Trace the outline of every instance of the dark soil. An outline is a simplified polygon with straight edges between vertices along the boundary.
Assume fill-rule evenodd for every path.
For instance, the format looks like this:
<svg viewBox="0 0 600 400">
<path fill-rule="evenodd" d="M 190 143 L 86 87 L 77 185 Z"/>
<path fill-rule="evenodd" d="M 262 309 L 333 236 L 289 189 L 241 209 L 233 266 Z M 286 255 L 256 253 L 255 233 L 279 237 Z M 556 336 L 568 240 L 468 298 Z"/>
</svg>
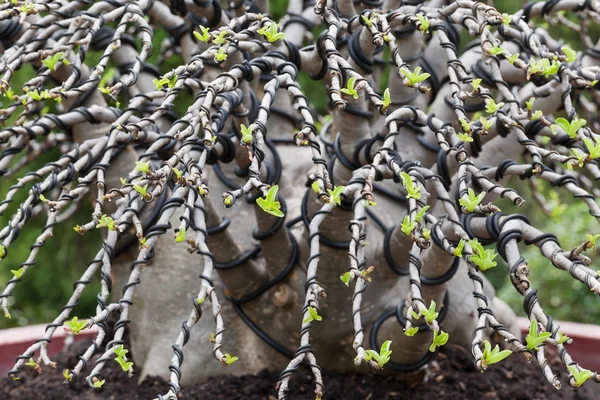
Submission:
<svg viewBox="0 0 600 400">
<path fill-rule="evenodd" d="M 564 388 L 557 392 L 543 377 L 539 369 L 534 363 L 528 364 L 521 356 L 513 355 L 500 364 L 492 366 L 483 374 L 473 369 L 471 354 L 461 348 L 448 345 L 432 364 L 429 382 L 411 388 L 399 377 L 368 377 L 362 376 L 324 377 L 327 390 L 324 399 L 362 400 L 449 399 L 457 400 L 468 399 L 486 400 L 491 399 L 528 400 L 571 399 L 598 399 L 599 393 L 591 380 L 578 390 L 571 389 L 566 383 L 566 375 L 555 360 L 551 360 Z M 141 386 L 136 385 L 136 378 L 129 379 L 116 363 L 108 363 L 102 373 L 102 378 L 106 380 L 105 386 L 99 390 L 90 389 L 82 378 L 69 385 L 63 385 L 62 369 L 76 365 L 78 354 L 82 353 L 90 342 L 76 342 L 69 350 L 54 357 L 58 364 L 56 370 L 46 367 L 40 376 L 29 367 L 16 382 L 4 377 L 0 382 L 0 399 L 30 400 L 105 399 L 153 399 L 160 393 L 166 393 L 168 386 L 162 378 L 146 378 Z M 278 377 L 276 372 L 263 371 L 257 375 L 215 377 L 205 384 L 186 385 L 181 392 L 181 399 L 213 400 L 273 400 L 277 398 L 275 388 Z M 314 399 L 314 389 L 309 371 L 301 370 L 293 379 L 289 399 Z"/>
</svg>

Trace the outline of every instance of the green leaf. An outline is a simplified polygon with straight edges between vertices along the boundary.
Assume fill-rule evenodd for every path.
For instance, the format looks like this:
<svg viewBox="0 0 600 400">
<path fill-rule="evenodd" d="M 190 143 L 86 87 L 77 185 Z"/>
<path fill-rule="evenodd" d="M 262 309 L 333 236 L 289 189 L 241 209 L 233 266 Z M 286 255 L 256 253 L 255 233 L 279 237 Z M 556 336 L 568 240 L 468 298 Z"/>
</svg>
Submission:
<svg viewBox="0 0 600 400">
<path fill-rule="evenodd" d="M 229 353 L 225 354 L 226 359 L 225 363 L 228 365 L 230 365 L 237 361 L 238 359 L 238 357 L 236 356 L 231 356 L 232 355 L 228 354 Z"/>
<path fill-rule="evenodd" d="M 184 229 L 179 229 L 178 231 L 175 239 L 176 243 L 179 243 L 185 240 L 186 236 L 186 230 Z"/>
<path fill-rule="evenodd" d="M 501 47 L 498 47 L 495 43 L 489 51 L 488 49 L 488 53 L 491 55 L 497 56 L 503 54 L 505 51 L 505 49 Z"/>
<path fill-rule="evenodd" d="M 449 337 L 448 333 L 444 333 L 442 330 L 438 335 L 438 330 L 434 329 L 432 344 L 430 345 L 429 350 L 431 352 L 435 352 L 437 347 L 440 347 L 446 344 L 449 338 Z"/>
<path fill-rule="evenodd" d="M 218 45 L 221 46 L 225 44 L 226 42 L 226 37 L 228 34 L 229 33 L 225 30 L 222 30 L 218 32 L 213 32 L 212 36 L 213 38 L 213 42 Z"/>
<path fill-rule="evenodd" d="M 39 366 L 38 365 L 34 360 L 33 358 L 30 358 L 28 362 L 24 364 L 27 366 L 30 366 L 35 368 Z"/>
<path fill-rule="evenodd" d="M 586 137 L 583 140 L 589 153 L 589 158 L 593 160 L 594 159 L 600 157 L 600 145 L 595 143 L 595 142 L 590 139 Z"/>
<path fill-rule="evenodd" d="M 205 300 L 204 298 L 200 297 L 201 298 L 197 298 L 197 303 L 198 305 L 202 305 Z"/>
<path fill-rule="evenodd" d="M 420 14 L 416 14 L 416 16 L 419 21 L 420 27 L 420 31 L 423 33 L 429 33 L 428 28 L 430 24 L 430 22 L 428 18 Z"/>
<path fill-rule="evenodd" d="M 96 388 L 100 388 L 105 384 L 105 380 L 100 380 L 96 379 L 93 383 L 93 386 Z"/>
<path fill-rule="evenodd" d="M 464 239 L 461 239 L 455 248 L 454 255 L 458 257 L 462 257 L 462 252 L 466 243 Z"/>
<path fill-rule="evenodd" d="M 133 185 L 133 189 L 137 191 L 143 198 L 146 198 L 147 196 L 147 192 L 148 184 L 147 184 L 143 186 L 143 187 L 139 185 Z"/>
<path fill-rule="evenodd" d="M 473 189 L 469 188 L 467 194 L 463 195 L 461 199 L 459 199 L 459 203 L 469 212 L 473 212 L 479 205 L 482 201 L 486 193 L 482 192 L 478 195 L 476 195 Z"/>
<path fill-rule="evenodd" d="M 519 55 L 519 53 L 516 53 L 506 59 L 512 64 L 514 64 L 514 63 L 517 59 Z"/>
<path fill-rule="evenodd" d="M 483 367 L 484 369 L 488 366 L 499 362 L 511 355 L 513 353 L 509 350 L 500 351 L 499 347 L 497 344 L 493 350 L 492 350 L 490 342 L 486 340 L 484 342 L 484 350 L 482 358 Z"/>
<path fill-rule="evenodd" d="M 529 333 L 526 337 L 527 347 L 528 350 L 538 350 L 539 346 L 545 342 L 545 341 L 551 337 L 551 333 L 545 332 L 538 333 L 538 327 L 537 322 L 535 319 L 531 321 Z"/>
<path fill-rule="evenodd" d="M 430 206 L 429 207 L 428 205 L 423 207 L 416 213 L 415 217 L 415 221 L 420 224 L 422 220 Z"/>
<path fill-rule="evenodd" d="M 417 327 L 411 327 L 410 329 L 406 329 L 404 332 L 405 335 L 411 337 L 415 335 L 418 332 L 419 328 Z"/>
<path fill-rule="evenodd" d="M 402 74 L 408 81 L 409 86 L 414 86 L 424 81 L 430 77 L 430 73 L 420 73 L 422 67 L 416 67 L 413 73 L 405 67 L 400 67 L 400 71 Z"/>
<path fill-rule="evenodd" d="M 313 321 L 320 321 L 323 319 L 322 318 L 318 313 L 316 309 L 310 306 L 308 308 L 309 316 L 302 322 L 306 323 L 310 323 Z"/>
<path fill-rule="evenodd" d="M 276 197 L 278 189 L 278 185 L 273 185 L 269 190 L 265 199 L 261 198 L 257 198 L 256 202 L 262 209 L 264 211 L 267 213 L 280 218 L 284 217 L 283 213 L 280 209 L 281 207 L 280 202 L 276 202 Z"/>
<path fill-rule="evenodd" d="M 126 349 L 125 349 L 123 345 L 119 345 L 112 348 L 117 357 L 121 358 L 126 359 L 126 355 L 129 351 Z"/>
<path fill-rule="evenodd" d="M 577 367 L 569 364 L 568 369 L 575 380 L 575 387 L 579 387 L 586 381 L 594 375 L 592 372 L 586 369 L 582 369 L 580 372 Z"/>
<path fill-rule="evenodd" d="M 478 92 L 478 90 L 482 81 L 482 79 L 478 78 L 479 79 L 474 79 L 471 83 L 473 91 L 474 92 Z"/>
<path fill-rule="evenodd" d="M 134 363 L 130 361 L 128 361 L 120 357 L 118 357 L 114 359 L 121 367 L 124 373 L 125 372 L 133 372 L 133 368 Z"/>
<path fill-rule="evenodd" d="M 357 90 L 355 88 L 355 83 L 357 78 L 353 76 L 348 79 L 347 84 L 347 88 L 343 88 L 342 87 L 341 92 L 351 96 L 355 99 L 358 99 L 359 97 Z"/>
<path fill-rule="evenodd" d="M 574 62 L 577 58 L 577 54 L 576 51 L 572 50 L 569 46 L 565 45 L 566 46 L 561 47 L 561 49 L 565 54 L 567 57 L 567 62 L 572 63 L 570 62 Z"/>
<path fill-rule="evenodd" d="M 424 316 L 429 324 L 430 324 L 438 317 L 439 313 L 436 312 L 436 305 L 435 301 L 432 300 L 430 306 L 428 310 L 424 310 L 422 309 L 420 310 L 420 314 Z"/>
<path fill-rule="evenodd" d="M 486 106 L 485 108 L 487 113 L 492 114 L 494 114 L 506 104 L 503 102 L 496 103 L 493 98 L 487 98 L 486 101 Z"/>
<path fill-rule="evenodd" d="M 416 222 L 410 220 L 410 219 L 409 215 L 406 215 L 403 220 L 401 227 L 402 232 L 406 235 L 410 237 L 412 233 L 412 232 L 416 227 Z"/>
<path fill-rule="evenodd" d="M 64 55 L 64 53 L 60 52 L 53 55 L 47 57 L 43 60 L 41 62 L 51 71 L 55 71 L 57 63 Z"/>
<path fill-rule="evenodd" d="M 384 92 L 383 99 L 383 108 L 386 109 L 388 108 L 391 103 L 391 97 L 389 88 L 386 88 Z"/>
<path fill-rule="evenodd" d="M 319 183 L 316 179 L 311 185 L 313 191 L 317 194 L 319 193 Z"/>
<path fill-rule="evenodd" d="M 561 117 L 556 119 L 554 125 L 558 126 L 566 133 L 567 133 L 570 138 L 576 138 L 578 132 L 586 123 L 586 119 L 575 119 L 570 122 L 564 118 Z"/>
<path fill-rule="evenodd" d="M 559 345 L 563 344 L 571 340 L 571 338 L 566 335 L 563 335 L 563 333 L 559 331 L 558 333 L 559 337 L 558 341 L 557 341 Z"/>
<path fill-rule="evenodd" d="M 20 279 L 24 271 L 24 267 L 22 267 L 17 270 L 11 270 L 11 272 L 14 276 L 16 279 Z"/>
<path fill-rule="evenodd" d="M 242 143 L 247 144 L 251 143 L 253 139 L 253 137 L 252 133 L 254 129 L 255 128 L 251 125 L 247 127 L 243 124 L 241 124 L 241 130 L 242 140 L 241 138 Z"/>
<path fill-rule="evenodd" d="M 79 322 L 78 317 L 74 316 L 70 321 L 65 321 L 65 325 L 69 331 L 70 330 L 74 335 L 78 335 L 82 329 L 83 330 L 88 324 L 88 321 L 80 321 Z"/>
<path fill-rule="evenodd" d="M 530 111 L 532 111 L 533 104 L 535 100 L 535 97 L 531 97 L 526 103 L 527 109 Z"/>
<path fill-rule="evenodd" d="M 407 198 L 415 198 L 413 199 L 418 200 L 421 198 L 420 189 L 418 186 L 415 186 L 410 175 L 404 172 L 400 172 L 400 176 L 403 182 L 403 185 L 407 192 Z"/>
<path fill-rule="evenodd" d="M 592 248 L 595 249 L 596 247 L 595 243 L 598 238 L 600 238 L 600 234 L 596 235 L 594 235 L 586 234 L 586 240 L 590 242 Z"/>
<path fill-rule="evenodd" d="M 466 143 L 473 142 L 473 140 L 472 136 L 466 133 L 458 133 L 460 134 L 456 134 L 457 138 L 462 141 Z"/>
<path fill-rule="evenodd" d="M 327 189 L 329 197 L 329 203 L 333 205 L 341 205 L 341 194 L 345 188 L 345 186 L 335 186 L 333 190 L 329 189 Z"/>
<path fill-rule="evenodd" d="M 352 276 L 350 272 L 347 272 L 340 276 L 341 281 L 348 287 L 351 280 Z"/>
<path fill-rule="evenodd" d="M 150 161 L 146 162 L 136 161 L 135 163 L 136 165 L 135 170 L 139 171 L 145 174 L 149 174 L 150 172 Z"/>
<path fill-rule="evenodd" d="M 200 41 L 206 43 L 210 40 L 211 36 L 209 32 L 211 28 L 207 28 L 201 25 L 199 25 L 199 27 L 202 33 L 201 33 L 194 31 L 193 33 L 196 38 Z"/>
<path fill-rule="evenodd" d="M 172 168 L 172 169 L 176 176 L 177 180 L 180 180 L 182 177 L 182 172 L 178 169 L 175 167 Z"/>
<path fill-rule="evenodd" d="M 367 355 L 367 361 L 374 359 L 378 364 L 379 368 L 383 368 L 384 365 L 390 360 L 390 356 L 392 352 L 390 348 L 392 341 L 387 339 L 382 345 L 379 353 L 373 350 L 366 350 L 365 352 Z"/>
<path fill-rule="evenodd" d="M 214 57 L 215 57 L 215 60 L 220 63 L 226 60 L 228 56 L 226 52 L 224 47 L 220 47 Z"/>
</svg>

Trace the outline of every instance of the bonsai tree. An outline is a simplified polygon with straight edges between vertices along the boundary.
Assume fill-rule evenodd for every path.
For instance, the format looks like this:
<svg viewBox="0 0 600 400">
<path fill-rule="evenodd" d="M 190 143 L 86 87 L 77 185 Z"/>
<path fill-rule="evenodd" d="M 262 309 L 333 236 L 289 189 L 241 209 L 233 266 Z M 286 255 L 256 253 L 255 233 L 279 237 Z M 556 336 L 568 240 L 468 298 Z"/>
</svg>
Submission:
<svg viewBox="0 0 600 400">
<path fill-rule="evenodd" d="M 598 19 L 600 5 L 597 1 L 566 0 L 531 3 L 513 15 L 499 13 L 493 6 L 471 1 L 328 0 L 289 1 L 285 17 L 273 17 L 267 1 L 170 0 L 39 2 L 13 0 L 0 5 L 0 90 L 3 95 L 0 168 L 4 180 L 14 180 L 0 205 L 0 212 L 13 215 L 0 232 L 2 257 L 10 257 L 10 247 L 36 215 L 47 219 L 29 254 L 0 293 L 0 305 L 10 319 L 9 297 L 17 285 L 27 285 L 43 245 L 57 247 L 69 237 L 53 237 L 54 230 L 85 201 L 94 204 L 89 222 L 74 227 L 73 236 L 99 229 L 106 235 L 94 259 L 72 261 L 89 265 L 45 334 L 19 357 L 9 375 L 15 377 L 24 368 L 54 366 L 46 347 L 59 328 L 76 335 L 95 325 L 97 336 L 77 364 L 64 372 L 67 383 L 83 375 L 93 388 L 111 384 L 101 377 L 105 364 L 117 362 L 127 374 L 168 376 L 170 389 L 158 397 L 175 399 L 184 383 L 224 373 L 253 373 L 265 368 L 282 370 L 277 386 L 280 400 L 287 397 L 291 378 L 303 364 L 313 372 L 317 400 L 327 388 L 321 371 L 397 374 L 423 368 L 448 341 L 470 347 L 475 367 L 483 372 L 513 353 L 532 361 L 556 390 L 562 386 L 547 360 L 548 347 L 556 347 L 572 388 L 600 376 L 579 366 L 568 354 L 569 339 L 541 306 L 519 246 L 536 246 L 552 266 L 599 295 L 600 277 L 585 252 L 595 247 L 593 232 L 574 249 L 562 248 L 555 234 L 535 228 L 525 215 L 500 212 L 503 206 L 531 200 L 544 204 L 543 182 L 585 203 L 593 217 L 600 218 L 597 202 L 600 151 L 598 109 L 599 51 L 587 34 L 589 24 Z M 521 340 L 513 312 L 498 298 L 484 274 L 502 259 L 508 267 L 503 270 L 520 294 L 531 325 L 525 340 Z M 102 282 L 95 315 L 74 315 L 78 299 L 95 278 Z M 549 24 L 573 27 L 581 36 L 580 51 L 563 43 Z M 528 200 L 510 185 L 512 176 L 532 182 L 534 196 Z M 32 165 L 46 150 L 58 147 L 63 156 L 38 168 Z M 123 337 L 130 330 L 130 350 Z"/>
</svg>

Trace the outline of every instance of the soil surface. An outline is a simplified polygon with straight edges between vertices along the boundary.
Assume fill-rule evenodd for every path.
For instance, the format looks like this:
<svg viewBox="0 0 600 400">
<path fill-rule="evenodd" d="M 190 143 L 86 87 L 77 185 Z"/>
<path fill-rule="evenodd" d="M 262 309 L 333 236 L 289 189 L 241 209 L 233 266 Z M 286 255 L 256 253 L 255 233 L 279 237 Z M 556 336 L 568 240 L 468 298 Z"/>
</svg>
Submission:
<svg viewBox="0 0 600 400">
<path fill-rule="evenodd" d="M 527 400 L 572 399 L 598 399 L 598 388 L 591 380 L 578 390 L 571 389 L 566 382 L 566 374 L 555 357 L 550 360 L 564 387 L 558 392 L 543 377 L 535 362 L 528 364 L 520 355 L 512 355 L 500 364 L 492 366 L 483 374 L 474 369 L 470 353 L 462 348 L 447 345 L 431 364 L 428 382 L 411 388 L 402 377 L 324 376 L 326 391 L 324 399 L 359 400 L 451 399 L 455 400 L 470 399 L 484 400 L 493 399 Z M 137 386 L 135 376 L 129 379 L 116 363 L 108 363 L 101 375 L 107 381 L 101 390 L 90 389 L 82 377 L 69 385 L 63 385 L 62 370 L 74 366 L 90 342 L 82 341 L 74 344 L 69 349 L 54 357 L 58 365 L 56 369 L 44 367 L 42 374 L 35 373 L 30 366 L 22 373 L 18 382 L 3 378 L 0 382 L 0 400 L 26 400 L 109 399 L 154 399 L 160 393 L 165 394 L 169 388 L 163 378 L 147 377 L 141 386 Z M 185 385 L 181 391 L 180 399 L 209 400 L 277 400 L 275 385 L 278 379 L 278 373 L 264 371 L 256 375 L 214 377 L 205 384 Z M 314 388 L 309 370 L 299 370 L 292 381 L 289 400 L 314 400 Z"/>
</svg>

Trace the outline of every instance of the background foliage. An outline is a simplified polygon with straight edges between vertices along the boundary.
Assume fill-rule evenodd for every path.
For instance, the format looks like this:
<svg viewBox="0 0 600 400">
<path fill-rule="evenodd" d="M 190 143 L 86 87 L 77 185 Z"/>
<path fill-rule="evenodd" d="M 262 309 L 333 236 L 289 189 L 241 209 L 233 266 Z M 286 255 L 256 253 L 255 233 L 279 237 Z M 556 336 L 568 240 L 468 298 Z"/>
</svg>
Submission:
<svg viewBox="0 0 600 400">
<path fill-rule="evenodd" d="M 55 235 L 40 252 L 34 274 L 27 274 L 23 282 L 14 292 L 15 296 L 11 301 L 16 303 L 11 306 L 12 319 L 0 319 L 0 328 L 47 322 L 52 321 L 71 294 L 73 282 L 79 278 L 101 244 L 100 231 L 95 231 L 80 237 L 71 227 L 87 222 L 93 210 L 88 200 L 72 218 L 56 228 Z M 554 268 L 539 252 L 536 247 L 528 247 L 520 243 L 522 254 L 529 262 L 532 283 L 538 291 L 541 304 L 547 313 L 557 319 L 600 324 L 600 310 L 597 299 L 579 282 L 568 278 L 568 273 Z M 508 202 L 502 210 L 506 213 L 522 213 L 529 217 L 533 225 L 544 231 L 556 234 L 563 248 L 572 248 L 584 241 L 586 233 L 594 234 L 599 233 L 598 224 L 589 214 L 585 204 L 568 196 L 561 196 L 548 185 L 542 186 L 541 191 L 553 206 L 550 215 L 546 215 L 535 201 L 528 185 L 522 182 L 511 182 L 510 187 L 514 187 L 527 201 L 524 206 L 518 209 Z M 43 214 L 22 231 L 16 243 L 10 247 L 8 256 L 0 263 L 0 282 L 7 282 L 13 274 L 9 270 L 17 270 L 29 253 L 29 243 L 33 243 L 43 228 L 45 220 Z M 519 315 L 524 315 L 522 308 L 522 298 L 515 290 L 508 278 L 508 266 L 500 260 L 498 266 L 486 273 L 498 291 L 499 297 L 506 301 Z M 310 93 L 310 100 L 321 113 L 327 110 L 326 91 L 322 83 L 313 81 L 305 74 L 300 74 L 299 81 L 305 93 Z M 96 303 L 95 297 L 100 288 L 98 280 L 87 287 L 74 314 L 83 316 L 92 314 Z M 579 48 L 578 34 L 563 26 L 558 26 L 552 29 L 565 43 L 569 43 L 573 48 Z M 498 11 L 513 13 L 519 10 L 524 3 L 520 0 L 499 0 L 494 3 Z M 288 1 L 271 0 L 272 13 L 276 20 L 284 16 Z M 14 82 L 20 85 L 35 75 L 30 66 L 17 72 Z M 160 45 L 165 35 L 158 31 L 154 37 L 154 55 L 149 61 L 156 60 L 160 53 Z M 2 198 L 16 179 L 2 178 L 0 182 L 0 194 Z M 57 158 L 58 148 L 38 160 L 38 166 Z M 15 208 L 0 217 L 0 224 L 4 227 Z M 175 59 L 166 61 L 163 73 L 178 63 Z M 599 39 L 598 27 L 594 26 L 590 36 L 595 40 Z M 87 54 L 86 63 L 94 64 L 94 54 Z M 23 198 L 17 197 L 14 203 L 18 204 Z M 318 35 L 320 29 L 316 28 L 313 34 Z M 538 24 L 547 24 L 543 21 L 533 21 Z M 22 176 L 28 171 L 22 171 L 18 177 Z"/>
</svg>

